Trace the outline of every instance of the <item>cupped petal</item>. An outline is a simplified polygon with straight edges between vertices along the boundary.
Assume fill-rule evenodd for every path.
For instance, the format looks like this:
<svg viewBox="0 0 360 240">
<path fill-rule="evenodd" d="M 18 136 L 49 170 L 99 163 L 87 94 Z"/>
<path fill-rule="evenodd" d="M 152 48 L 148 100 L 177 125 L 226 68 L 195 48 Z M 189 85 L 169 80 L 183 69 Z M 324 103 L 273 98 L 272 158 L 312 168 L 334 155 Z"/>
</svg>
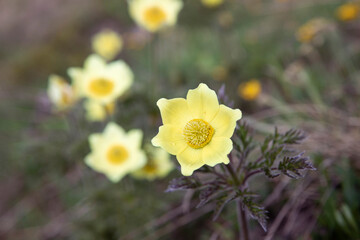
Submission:
<svg viewBox="0 0 360 240">
<path fill-rule="evenodd" d="M 104 69 L 106 67 L 106 63 L 99 55 L 93 54 L 92 54 L 85 60 L 84 67 L 87 71 L 96 72 L 97 72 Z"/>
<path fill-rule="evenodd" d="M 120 138 L 125 136 L 125 132 L 123 128 L 120 127 L 120 126 L 113 122 L 109 122 L 105 128 L 103 135 L 107 137 L 105 138 L 112 138 L 110 137 L 117 138 L 121 137 Z"/>
<path fill-rule="evenodd" d="M 129 141 L 132 147 L 137 148 L 137 149 L 141 147 L 141 144 L 143 136 L 143 132 L 141 130 L 137 129 L 133 129 L 128 132 L 128 135 Z"/>
<path fill-rule="evenodd" d="M 202 153 L 202 157 L 205 164 L 210 166 L 213 167 L 217 164 L 221 163 L 228 164 L 229 160 L 227 156 L 231 151 L 233 148 L 233 144 L 231 140 L 232 139 L 220 137 L 218 138 L 213 138 L 209 143 L 209 144 L 204 147 Z"/>
<path fill-rule="evenodd" d="M 157 106 L 159 107 L 163 123 L 164 124 L 169 124 L 176 125 L 179 129 L 184 127 L 186 123 L 193 119 L 188 107 L 188 105 L 185 99 L 181 98 L 176 98 L 168 100 L 168 99 L 163 98 L 157 101 Z"/>
<path fill-rule="evenodd" d="M 76 94 L 79 96 L 82 96 L 83 94 L 82 86 L 83 76 L 84 74 L 82 69 L 81 68 L 77 68 L 73 67 L 67 70 L 67 72 L 70 77 L 72 81 L 72 85 Z"/>
<path fill-rule="evenodd" d="M 196 149 L 189 147 L 187 147 L 187 148 L 176 156 L 179 163 L 180 163 L 181 167 L 181 172 L 184 176 L 188 176 L 192 175 L 194 171 L 198 169 L 204 165 L 203 159 L 202 157 L 203 153 L 203 149 Z"/>
<path fill-rule="evenodd" d="M 165 150 L 171 154 L 176 155 L 182 151 L 188 146 L 186 142 L 182 133 L 182 129 L 177 126 L 173 125 L 164 125 L 159 128 L 159 132 L 151 141 L 154 146 L 161 147 Z"/>
<path fill-rule="evenodd" d="M 89 141 L 91 149 L 93 150 L 100 146 L 102 142 L 102 138 L 101 134 L 91 134 L 89 137 Z"/>
<path fill-rule="evenodd" d="M 120 181 L 125 175 L 125 172 L 120 172 L 122 173 L 105 173 L 106 176 L 111 182 L 116 183 Z"/>
<path fill-rule="evenodd" d="M 174 25 L 176 23 L 179 12 L 181 10 L 183 6 L 183 2 L 181 1 L 174 1 L 170 0 L 172 1 L 163 1 L 164 7 L 166 7 L 168 15 L 167 20 L 167 24 L 170 26 Z"/>
<path fill-rule="evenodd" d="M 188 91 L 187 98 L 188 107 L 190 110 L 194 118 L 197 118 L 202 119 L 208 122 L 212 121 L 212 120 L 215 116 L 219 110 L 219 105 L 216 93 L 212 90 L 205 84 L 201 83 L 196 89 L 190 90 Z"/>
<path fill-rule="evenodd" d="M 214 128 L 214 137 L 223 137 L 230 138 L 233 134 L 236 126 L 236 122 L 240 119 L 241 119 L 242 115 L 241 111 L 238 109 L 232 109 L 224 105 L 220 105 L 219 111 L 218 112 L 214 119 L 210 122 L 209 121 L 210 125 Z"/>
</svg>

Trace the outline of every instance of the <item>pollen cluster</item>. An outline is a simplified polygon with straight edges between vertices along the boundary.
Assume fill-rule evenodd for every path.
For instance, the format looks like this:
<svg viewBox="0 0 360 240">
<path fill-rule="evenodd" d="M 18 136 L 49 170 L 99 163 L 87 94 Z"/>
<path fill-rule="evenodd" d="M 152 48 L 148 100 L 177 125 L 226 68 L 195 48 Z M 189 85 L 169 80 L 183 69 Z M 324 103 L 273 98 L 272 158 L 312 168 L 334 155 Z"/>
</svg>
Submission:
<svg viewBox="0 0 360 240">
<path fill-rule="evenodd" d="M 116 165 L 121 164 L 127 160 L 129 155 L 127 149 L 124 147 L 120 145 L 114 145 L 108 150 L 107 154 L 107 158 L 109 162 Z"/>
<path fill-rule="evenodd" d="M 112 92 L 114 88 L 114 84 L 113 82 L 108 80 L 108 79 L 103 78 L 99 78 L 90 82 L 89 87 L 89 89 L 94 95 L 102 97 L 107 95 L 111 93 Z"/>
<path fill-rule="evenodd" d="M 186 124 L 183 130 L 183 134 L 188 145 L 193 148 L 196 149 L 202 148 L 208 144 L 211 140 L 214 133 L 214 129 L 210 124 L 205 121 L 201 119 L 193 119 Z"/>
<path fill-rule="evenodd" d="M 144 18 L 149 24 L 157 26 L 162 24 L 166 19 L 166 15 L 164 11 L 160 8 L 156 6 L 155 6 L 148 9 L 144 12 Z"/>
</svg>

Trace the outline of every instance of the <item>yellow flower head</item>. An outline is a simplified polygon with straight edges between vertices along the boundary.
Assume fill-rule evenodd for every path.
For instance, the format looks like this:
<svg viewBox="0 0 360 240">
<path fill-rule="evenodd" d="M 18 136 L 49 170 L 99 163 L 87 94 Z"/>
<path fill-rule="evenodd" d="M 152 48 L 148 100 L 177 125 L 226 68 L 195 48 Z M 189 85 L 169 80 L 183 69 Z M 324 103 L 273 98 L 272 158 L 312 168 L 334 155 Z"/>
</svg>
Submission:
<svg viewBox="0 0 360 240">
<path fill-rule="evenodd" d="M 163 124 L 159 129 L 159 133 L 152 139 L 152 144 L 162 148 L 171 154 L 175 155 L 181 166 L 181 171 L 183 175 L 188 176 L 192 175 L 193 171 L 205 165 L 214 166 L 220 163 L 228 164 L 229 160 L 227 156 L 233 148 L 233 144 L 230 138 L 233 134 L 236 124 L 242 115 L 239 109 L 234 110 L 219 103 L 215 91 L 209 89 L 207 85 L 201 83 L 197 88 L 188 92 L 186 99 L 178 98 L 168 100 L 163 98 L 158 100 L 157 104 L 160 110 Z"/>
<path fill-rule="evenodd" d="M 130 14 L 136 23 L 151 32 L 155 32 L 162 29 L 166 27 L 175 25 L 177 20 L 177 16 L 183 5 L 182 0 L 131 0 L 129 2 L 129 8 Z"/>
<path fill-rule="evenodd" d="M 147 146 L 145 150 L 148 152 L 148 158 L 147 162 L 145 166 L 139 170 L 134 172 L 133 176 L 140 179 L 154 180 L 156 178 L 161 178 L 166 176 L 170 171 L 174 169 L 174 165 L 172 161 L 170 160 L 170 156 L 167 152 L 160 148 L 155 148 L 151 146 Z"/>
<path fill-rule="evenodd" d="M 202 4 L 207 7 L 212 8 L 216 7 L 220 5 L 225 1 L 223 0 L 201 0 Z"/>
<path fill-rule="evenodd" d="M 360 5 L 356 3 L 350 3 L 352 2 L 341 5 L 336 11 L 336 14 L 339 20 L 344 21 L 350 21 L 355 19 L 359 16 L 360 10 Z"/>
<path fill-rule="evenodd" d="M 114 58 L 121 50 L 123 46 L 123 41 L 120 35 L 117 33 L 109 29 L 105 29 L 95 35 L 92 39 L 92 47 L 95 53 L 96 53 L 108 60 L 110 60 Z"/>
<path fill-rule="evenodd" d="M 109 123 L 102 134 L 91 134 L 89 138 L 91 153 L 86 156 L 85 161 L 87 165 L 95 170 L 104 174 L 113 182 L 117 182 L 123 178 L 127 174 L 142 168 L 146 163 L 146 158 L 145 153 L 141 150 L 142 132 L 141 130 L 131 130 L 127 133 L 119 126 L 114 123 Z"/>
<path fill-rule="evenodd" d="M 251 79 L 251 80 L 244 83 L 240 84 L 238 88 L 238 92 L 239 96 L 246 100 L 250 101 L 256 99 L 259 95 L 261 92 L 261 85 L 259 81 L 255 79 Z"/>
<path fill-rule="evenodd" d="M 314 18 L 307 22 L 299 28 L 297 32 L 296 33 L 296 38 L 297 38 L 299 42 L 306 43 L 308 43 L 312 41 L 318 34 L 321 31 L 328 25 L 326 20 L 321 18 Z"/>
<path fill-rule="evenodd" d="M 115 103 L 113 102 L 106 104 L 99 103 L 99 102 L 88 99 L 84 102 L 84 107 L 86 111 L 86 118 L 90 121 L 101 121 L 105 120 L 106 117 L 112 115 L 114 112 L 115 107 Z"/>
<path fill-rule="evenodd" d="M 112 62 L 108 64 L 98 55 L 91 55 L 85 60 L 84 69 L 78 68 L 71 68 L 67 71 L 72 78 L 74 86 L 79 95 L 101 103 L 106 104 L 113 102 L 126 91 L 128 90 L 133 82 L 133 73 L 127 64 L 120 60 Z"/>
<path fill-rule="evenodd" d="M 75 103 L 76 99 L 75 93 L 71 85 L 68 84 L 62 77 L 55 75 L 51 75 L 49 78 L 48 88 L 47 92 L 50 100 L 53 103 L 57 110 L 62 110 L 67 108 L 71 106 Z"/>
</svg>

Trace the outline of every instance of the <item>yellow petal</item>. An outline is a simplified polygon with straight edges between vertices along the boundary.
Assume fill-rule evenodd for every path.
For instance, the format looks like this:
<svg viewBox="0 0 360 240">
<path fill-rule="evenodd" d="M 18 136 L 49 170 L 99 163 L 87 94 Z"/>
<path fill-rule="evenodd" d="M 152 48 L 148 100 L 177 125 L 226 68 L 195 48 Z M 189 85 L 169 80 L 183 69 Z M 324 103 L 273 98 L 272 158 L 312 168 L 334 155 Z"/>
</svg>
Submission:
<svg viewBox="0 0 360 240">
<path fill-rule="evenodd" d="M 191 120 L 192 118 L 186 100 L 182 98 L 176 98 L 169 100 L 163 98 L 159 100 L 158 100 L 157 104 L 160 110 L 161 115 L 163 123 L 164 124 L 170 124 L 177 125 L 179 129 L 184 127 L 187 122 Z"/>
<path fill-rule="evenodd" d="M 204 120 L 208 122 L 212 121 L 219 109 L 219 105 L 216 93 L 212 90 L 205 84 L 201 83 L 197 88 L 193 90 L 189 90 L 187 97 L 188 107 L 193 115 L 194 118 L 199 118 Z"/>
<path fill-rule="evenodd" d="M 165 150 L 171 154 L 176 155 L 182 151 L 188 146 L 186 142 L 182 133 L 182 129 L 175 125 L 164 125 L 159 128 L 159 132 L 151 141 L 154 146 L 161 147 Z"/>
<path fill-rule="evenodd" d="M 205 164 L 206 164 L 212 167 L 216 165 L 216 164 L 223 163 L 228 164 L 229 160 L 227 156 L 231 151 L 233 148 L 233 144 L 231 140 L 228 138 L 220 137 L 218 138 L 213 138 L 209 143 L 209 144 L 204 147 L 202 153 L 202 158 Z"/>
<path fill-rule="evenodd" d="M 101 134 L 92 134 L 89 136 L 89 140 L 91 149 L 95 149 L 97 147 L 102 143 L 102 139 Z"/>
<path fill-rule="evenodd" d="M 232 109 L 224 105 L 220 105 L 219 111 L 218 112 L 214 119 L 210 122 L 209 121 L 210 125 L 215 129 L 214 136 L 214 138 L 219 137 L 225 137 L 229 138 L 232 136 L 236 126 L 236 120 L 237 122 L 241 118 L 242 114 L 240 110 L 238 109 Z"/>
<path fill-rule="evenodd" d="M 115 123 L 112 122 L 108 123 L 104 131 L 104 136 L 108 137 L 106 138 L 112 137 L 117 138 L 125 136 L 125 131 L 118 125 Z"/>
<path fill-rule="evenodd" d="M 84 67 L 86 70 L 90 70 L 91 71 L 96 72 L 106 67 L 106 62 L 99 56 L 95 54 L 92 54 L 85 60 Z"/>
<path fill-rule="evenodd" d="M 131 129 L 128 133 L 129 142 L 131 142 L 131 146 L 135 148 L 140 148 L 141 146 L 141 145 L 143 134 L 141 130 L 133 129 L 132 131 Z"/>
<path fill-rule="evenodd" d="M 192 175 L 194 170 L 198 169 L 202 166 L 204 165 L 203 158 L 202 160 L 202 155 L 203 149 L 194 149 L 188 146 L 185 150 L 176 156 L 181 166 L 181 172 L 184 176 L 188 176 Z"/>
</svg>

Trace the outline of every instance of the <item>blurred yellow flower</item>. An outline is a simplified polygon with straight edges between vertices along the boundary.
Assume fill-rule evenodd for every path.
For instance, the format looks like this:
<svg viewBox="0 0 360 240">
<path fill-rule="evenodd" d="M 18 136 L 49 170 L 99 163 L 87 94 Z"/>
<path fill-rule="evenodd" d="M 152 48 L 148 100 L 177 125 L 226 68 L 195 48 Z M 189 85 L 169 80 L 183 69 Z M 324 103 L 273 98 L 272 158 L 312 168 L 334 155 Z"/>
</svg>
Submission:
<svg viewBox="0 0 360 240">
<path fill-rule="evenodd" d="M 220 163 L 228 164 L 229 160 L 227 156 L 233 148 L 233 144 L 230 138 L 233 134 L 236 124 L 242 115 L 239 109 L 234 110 L 224 105 L 219 105 L 215 91 L 209 89 L 206 84 L 201 83 L 197 88 L 188 92 L 186 99 L 181 98 L 167 99 L 161 98 L 157 103 L 161 113 L 162 120 L 164 125 L 159 127 L 159 132 L 152 140 L 152 144 L 162 148 L 171 154 L 175 155 L 181 166 L 181 171 L 183 175 L 188 176 L 192 175 L 193 171 L 205 165 L 214 166 Z"/>
<path fill-rule="evenodd" d="M 146 158 L 145 153 L 141 150 L 142 134 L 142 130 L 131 130 L 127 133 L 119 126 L 114 123 L 109 123 L 102 134 L 91 134 L 89 138 L 91 153 L 86 156 L 85 161 L 87 165 L 97 171 L 106 175 L 112 182 L 117 182 L 123 178 L 127 174 L 135 171 L 143 167 L 146 163 Z"/>
<path fill-rule="evenodd" d="M 133 73 L 127 64 L 120 60 L 112 62 L 108 64 L 99 56 L 94 54 L 87 58 L 84 65 L 84 69 L 78 68 L 70 68 L 67 73 L 73 78 L 73 85 L 79 95 L 101 103 L 106 104 L 113 102 L 125 92 L 129 89 L 133 82 Z"/>
<path fill-rule="evenodd" d="M 57 110 L 62 110 L 71 106 L 74 104 L 76 100 L 76 96 L 74 91 L 71 85 L 66 82 L 62 77 L 55 75 L 50 75 L 48 85 L 47 93 L 50 100 Z"/>
<path fill-rule="evenodd" d="M 107 104 L 104 104 L 88 99 L 84 102 L 84 107 L 86 111 L 86 118 L 90 121 L 102 121 L 108 116 L 112 115 L 114 112 L 115 107 L 115 103 L 113 102 L 111 102 Z"/>
<path fill-rule="evenodd" d="M 95 53 L 96 53 L 108 60 L 110 60 L 114 58 L 121 50 L 123 46 L 123 41 L 120 35 L 114 31 L 109 29 L 105 29 L 95 35 L 92 39 L 92 47 Z"/>
<path fill-rule="evenodd" d="M 317 34 L 327 26 L 327 22 L 325 19 L 321 18 L 315 18 L 310 20 L 300 27 L 296 33 L 296 36 L 299 42 L 305 43 L 309 43 L 310 42 L 315 38 Z"/>
<path fill-rule="evenodd" d="M 211 8 L 216 7 L 220 5 L 225 1 L 223 0 L 201 0 L 202 4 L 207 7 Z"/>
<path fill-rule="evenodd" d="M 255 79 L 252 79 L 248 81 L 239 85 L 238 90 L 238 92 L 239 96 L 246 100 L 250 101 L 256 99 L 259 95 L 261 92 L 261 85 L 259 81 Z"/>
<path fill-rule="evenodd" d="M 360 5 L 357 3 L 353 3 L 349 2 L 349 3 L 344 4 L 337 8 L 336 13 L 338 19 L 342 21 L 348 21 L 356 19 L 359 15 L 360 11 Z"/>
<path fill-rule="evenodd" d="M 160 148 L 155 148 L 151 146 L 147 146 L 145 149 L 148 154 L 148 158 L 147 162 L 145 166 L 139 170 L 134 172 L 133 176 L 137 178 L 142 179 L 152 180 L 156 178 L 161 178 L 167 176 L 170 171 L 174 169 L 174 165 L 172 161 L 170 160 L 170 156 L 167 152 Z"/>
<path fill-rule="evenodd" d="M 177 16 L 183 5 L 182 0 L 131 0 L 129 2 L 129 10 L 131 16 L 137 24 L 151 32 L 155 32 L 162 29 L 166 27 L 175 25 L 177 20 Z"/>
</svg>

